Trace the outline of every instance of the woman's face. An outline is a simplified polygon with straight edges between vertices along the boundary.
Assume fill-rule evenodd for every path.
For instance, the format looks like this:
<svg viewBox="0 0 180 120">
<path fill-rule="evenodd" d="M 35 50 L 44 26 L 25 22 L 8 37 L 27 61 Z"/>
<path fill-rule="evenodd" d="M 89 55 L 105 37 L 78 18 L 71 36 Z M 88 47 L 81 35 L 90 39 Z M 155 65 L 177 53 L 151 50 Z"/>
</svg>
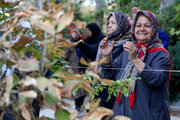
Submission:
<svg viewBox="0 0 180 120">
<path fill-rule="evenodd" d="M 115 17 L 111 16 L 108 21 L 107 26 L 107 33 L 110 34 L 117 30 L 118 27 L 116 22 Z"/>
<path fill-rule="evenodd" d="M 137 21 L 135 27 L 135 36 L 139 44 L 140 43 L 144 43 L 150 39 L 152 35 L 152 31 L 153 31 L 151 23 L 149 19 L 143 15 L 139 15 L 139 18 L 138 16 Z"/>
<path fill-rule="evenodd" d="M 88 27 L 87 30 L 88 37 L 91 37 L 92 35 L 92 33 L 90 29 Z"/>
</svg>

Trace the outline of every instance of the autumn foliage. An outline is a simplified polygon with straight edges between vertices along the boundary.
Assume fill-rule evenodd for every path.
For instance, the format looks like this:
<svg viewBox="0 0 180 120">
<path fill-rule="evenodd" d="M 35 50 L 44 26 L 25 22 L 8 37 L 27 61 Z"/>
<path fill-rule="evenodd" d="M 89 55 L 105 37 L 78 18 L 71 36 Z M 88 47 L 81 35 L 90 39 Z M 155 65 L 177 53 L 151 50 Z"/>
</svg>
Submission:
<svg viewBox="0 0 180 120">
<path fill-rule="evenodd" d="M 61 59 L 64 54 L 63 47 L 69 47 L 74 46 L 79 43 L 71 43 L 70 38 L 64 36 L 70 34 L 68 26 L 73 20 L 75 7 L 70 7 L 73 1 L 68 1 L 67 3 L 55 5 L 54 3 L 44 3 L 44 6 L 42 10 L 36 8 L 27 2 L 21 6 L 21 10 L 17 13 L 14 9 L 14 14 L 10 17 L 0 24 L 1 28 L 0 30 L 3 34 L 0 40 L 0 45 L 8 51 L 9 51 L 8 55 L 0 51 L 1 67 L 3 63 L 6 63 L 9 68 L 13 67 L 14 71 L 13 75 L 5 76 L 0 82 L 1 87 L 0 94 L 1 94 L 0 101 L 0 108 L 3 108 L 3 114 L 1 114 L 1 118 L 8 113 L 12 114 L 16 119 L 22 119 L 33 120 L 39 117 L 33 114 L 32 102 L 34 99 L 38 100 L 38 107 L 46 106 L 54 110 L 56 119 L 61 119 L 63 115 L 63 120 L 67 120 L 71 119 L 82 120 L 86 119 L 87 120 L 101 120 L 105 116 L 109 116 L 110 119 L 113 115 L 113 111 L 103 107 L 99 107 L 100 99 L 95 99 L 95 90 L 93 87 L 93 78 L 97 80 L 101 83 L 111 86 L 114 83 L 110 80 L 106 80 L 102 79 L 97 75 L 101 70 L 96 71 L 92 71 L 91 67 L 95 67 L 103 63 L 104 60 L 102 60 L 98 63 L 94 62 L 88 63 L 85 60 L 81 59 L 82 63 L 88 66 L 87 70 L 85 74 L 77 74 L 69 73 L 65 66 L 59 66 L 59 69 L 55 71 L 51 76 L 47 77 L 46 76 L 47 71 L 51 69 L 54 64 L 60 59 L 60 62 L 64 62 Z M 85 101 L 82 107 L 81 112 L 86 110 L 86 115 L 80 115 L 80 113 L 69 104 L 64 98 L 72 99 L 72 90 L 78 86 L 83 89 L 89 93 L 89 99 Z M 7 3 L 3 0 L 1 0 L 0 5 L 4 13 L 6 7 L 13 7 L 19 4 L 21 1 L 13 2 L 14 3 L 9 2 Z M 29 22 L 31 26 L 30 28 L 21 25 L 20 23 L 25 20 Z M 16 35 L 16 40 L 12 42 L 12 40 L 8 37 L 13 35 L 12 34 Z M 8 106 L 13 106 L 12 110 L 4 109 Z M 30 58 L 25 55 L 28 52 L 32 53 L 31 54 Z M 81 35 L 83 39 L 86 38 L 82 31 Z M 42 120 L 47 120 L 47 117 L 41 117 Z M 83 24 L 82 28 L 83 30 L 85 26 Z M 62 33 L 66 29 L 66 33 Z M 12 97 L 12 95 L 16 95 L 16 97 Z"/>
</svg>

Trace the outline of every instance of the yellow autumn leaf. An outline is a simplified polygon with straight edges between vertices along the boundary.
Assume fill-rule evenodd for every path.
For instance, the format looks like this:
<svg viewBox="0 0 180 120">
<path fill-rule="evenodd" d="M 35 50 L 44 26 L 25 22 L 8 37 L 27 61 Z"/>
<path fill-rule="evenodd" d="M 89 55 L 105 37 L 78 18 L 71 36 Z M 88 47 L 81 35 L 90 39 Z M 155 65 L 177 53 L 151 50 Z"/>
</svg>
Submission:
<svg viewBox="0 0 180 120">
<path fill-rule="evenodd" d="M 97 108 L 90 110 L 91 111 L 87 113 L 83 118 L 83 120 L 102 120 L 102 119 L 104 116 L 108 116 L 112 117 L 113 113 L 113 111 L 109 109 L 102 107 L 97 107 Z"/>
</svg>

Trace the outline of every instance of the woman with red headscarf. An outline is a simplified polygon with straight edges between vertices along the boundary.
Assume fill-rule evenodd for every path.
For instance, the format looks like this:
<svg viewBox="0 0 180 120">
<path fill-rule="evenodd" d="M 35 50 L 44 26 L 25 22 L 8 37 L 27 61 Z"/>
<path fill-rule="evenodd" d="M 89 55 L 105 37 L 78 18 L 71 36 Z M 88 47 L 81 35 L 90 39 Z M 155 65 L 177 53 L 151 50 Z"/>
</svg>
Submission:
<svg viewBox="0 0 180 120">
<path fill-rule="evenodd" d="M 102 65 L 103 68 L 114 67 L 121 68 L 119 71 L 110 69 L 103 69 L 102 71 L 108 76 L 112 76 L 112 75 L 116 76 L 116 80 L 125 80 L 129 78 L 141 78 L 135 80 L 135 84 L 129 86 L 130 93 L 128 97 L 126 97 L 119 91 L 113 110 L 114 110 L 114 117 L 118 115 L 123 115 L 129 117 L 133 120 L 170 120 L 168 108 L 168 87 L 169 81 L 171 77 L 171 73 L 167 70 L 172 70 L 172 65 L 170 57 L 168 52 L 164 49 L 162 44 L 158 37 L 158 20 L 156 16 L 152 12 L 148 11 L 138 11 L 133 21 L 131 31 L 132 37 L 132 41 L 127 41 L 124 45 L 123 43 L 124 51 L 111 63 L 110 55 L 113 48 L 113 41 L 111 47 L 108 43 L 108 39 L 104 39 L 100 46 L 103 56 L 107 58 L 106 64 Z"/>
</svg>

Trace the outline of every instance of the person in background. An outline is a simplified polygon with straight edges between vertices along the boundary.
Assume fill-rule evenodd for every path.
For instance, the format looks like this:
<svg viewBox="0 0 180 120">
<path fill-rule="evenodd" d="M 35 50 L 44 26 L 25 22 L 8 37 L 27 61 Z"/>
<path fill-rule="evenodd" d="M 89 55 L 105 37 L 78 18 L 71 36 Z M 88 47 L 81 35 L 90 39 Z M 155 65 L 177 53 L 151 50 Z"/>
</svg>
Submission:
<svg viewBox="0 0 180 120">
<path fill-rule="evenodd" d="M 158 33 L 159 37 L 162 41 L 163 45 L 165 49 L 168 49 L 168 46 L 170 42 L 170 36 L 166 33 L 160 29 L 159 29 Z"/>
<path fill-rule="evenodd" d="M 77 66 L 71 69 L 76 73 L 83 73 L 85 72 L 85 68 L 87 66 L 82 65 L 80 62 L 81 57 L 82 57 L 89 62 L 95 60 L 96 52 L 97 52 L 97 48 L 90 50 L 84 46 L 79 45 L 74 47 L 69 48 L 65 48 L 65 60 L 69 61 L 71 66 Z M 88 37 L 84 40 L 84 43 L 89 46 L 92 46 L 100 43 L 101 40 L 105 37 L 101 32 L 100 28 L 99 27 L 96 23 L 91 23 L 86 26 L 87 30 Z M 75 101 L 77 111 L 78 110 L 80 110 L 82 104 L 84 99 L 87 94 L 83 89 L 79 89 L 76 94 L 73 98 Z M 81 39 L 80 31 L 79 30 L 75 24 L 74 22 L 70 24 L 70 27 L 72 39 L 71 42 L 75 42 Z M 78 68 L 76 67 L 80 67 L 80 68 Z M 84 68 L 81 68 L 82 67 L 84 67 Z"/>
<path fill-rule="evenodd" d="M 82 43 L 80 43 L 76 46 L 85 56 L 88 62 L 95 61 L 98 48 L 100 41 L 105 37 L 104 33 L 103 35 L 99 27 L 96 23 L 91 23 L 86 26 L 87 30 L 88 37 L 84 40 L 84 43 L 80 42 Z M 81 38 L 80 34 L 79 29 L 75 28 L 77 29 L 72 29 L 70 30 L 74 32 L 71 32 L 71 33 L 73 40 L 76 41 L 80 40 Z"/>
<path fill-rule="evenodd" d="M 125 97 L 119 90 L 116 101 L 113 108 L 114 114 L 113 116 L 122 115 L 129 117 L 133 120 L 154 120 L 152 119 L 161 120 L 170 120 L 170 114 L 169 116 L 168 105 L 169 104 L 168 97 L 168 87 L 171 76 L 171 73 L 166 70 L 171 70 L 172 66 L 171 59 L 167 50 L 163 46 L 162 42 L 159 40 L 158 31 L 158 20 L 156 16 L 152 12 L 148 11 L 138 11 L 133 21 L 131 31 L 132 37 L 132 41 L 128 41 L 123 45 L 124 51 L 113 61 L 109 58 L 113 48 L 113 43 L 110 47 L 107 40 L 103 40 L 100 45 L 101 50 L 104 57 L 108 58 L 102 66 L 104 68 L 122 68 L 117 71 L 110 69 L 102 69 L 106 76 L 116 76 L 115 80 L 125 80 L 129 78 L 135 78 L 135 84 L 129 85 L 129 97 Z"/>
<path fill-rule="evenodd" d="M 123 46 L 123 45 L 126 41 L 130 40 L 130 32 L 131 26 L 128 20 L 128 15 L 124 13 L 120 12 L 111 12 L 107 18 L 107 25 L 106 23 L 107 29 L 107 34 L 108 34 L 106 38 L 105 38 L 106 40 L 107 38 L 109 46 L 113 41 L 114 49 L 112 51 L 111 56 L 110 56 L 112 61 L 114 61 L 119 55 L 120 54 L 124 51 Z M 100 99 L 101 97 L 101 101 L 100 106 L 103 106 L 107 108 L 112 109 L 116 98 L 115 96 L 111 96 L 111 98 L 107 103 L 108 93 L 107 88 L 100 93 L 99 94 Z M 115 77 L 113 76 L 106 76 L 104 72 L 102 71 L 100 75 L 102 77 L 100 78 L 115 80 Z M 100 61 L 101 58 L 102 60 L 102 52 L 100 51 L 100 47 L 98 47 L 98 51 L 96 59 L 96 61 Z"/>
<path fill-rule="evenodd" d="M 103 39 L 109 39 L 109 43 L 110 45 L 113 40 L 114 42 L 114 49 L 111 55 L 111 58 L 113 62 L 119 54 L 123 51 L 123 43 L 126 41 L 130 40 L 130 30 L 131 26 L 128 20 L 128 15 L 124 13 L 120 12 L 112 12 L 108 15 L 107 20 L 106 28 L 107 30 L 107 34 L 108 34 L 106 38 Z M 77 47 L 84 53 L 85 50 L 87 52 L 85 53 L 86 57 L 88 56 L 92 56 L 93 54 L 92 61 L 95 57 L 96 58 L 96 62 L 100 61 L 101 57 L 102 59 L 102 54 L 99 46 L 100 42 L 96 43 L 98 44 L 90 45 L 85 42 L 83 43 L 79 43 Z M 101 98 L 101 101 L 100 106 L 106 107 L 107 108 L 112 109 L 116 98 L 117 97 L 111 96 L 111 98 L 107 103 L 108 93 L 107 89 L 104 89 L 103 91 L 98 94 L 100 95 L 95 97 L 100 98 Z M 105 73 L 101 73 L 100 77 L 107 79 L 115 80 L 115 77 L 113 76 L 109 77 L 111 76 L 106 77 L 104 74 Z M 78 34 L 74 34 L 74 37 L 78 38 L 79 37 Z M 73 29 L 73 31 L 79 32 L 78 29 Z M 102 38 L 101 42 L 103 40 Z M 97 52 L 97 56 L 96 54 Z M 95 69 L 97 69 L 96 67 Z"/>
</svg>

